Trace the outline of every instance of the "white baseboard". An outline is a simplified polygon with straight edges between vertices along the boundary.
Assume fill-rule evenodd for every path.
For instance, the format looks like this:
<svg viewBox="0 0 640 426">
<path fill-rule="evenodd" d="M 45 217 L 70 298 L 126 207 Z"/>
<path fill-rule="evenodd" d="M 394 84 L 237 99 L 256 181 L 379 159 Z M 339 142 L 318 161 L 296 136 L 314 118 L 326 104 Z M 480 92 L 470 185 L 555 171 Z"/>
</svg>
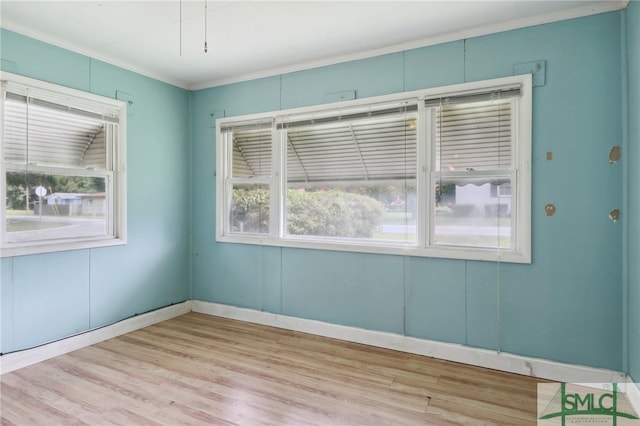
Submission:
<svg viewBox="0 0 640 426">
<path fill-rule="evenodd" d="M 320 321 L 304 319 L 208 302 L 192 300 L 192 310 L 196 312 L 318 335 L 358 343 L 390 349 L 498 370 L 569 383 L 626 383 L 628 378 L 625 373 L 604 369 L 569 364 L 497 351 L 410 337 L 392 333 L 368 330 L 359 328 L 332 324 Z"/>
<path fill-rule="evenodd" d="M 0 374 L 6 373 L 91 345 L 115 337 L 191 312 L 191 300 L 180 303 L 126 319 L 117 323 L 42 345 L 35 348 L 7 354 L 0 356 Z"/>
<path fill-rule="evenodd" d="M 63 339 L 34 348 L 0 356 L 0 375 L 115 337 L 185 314 L 191 311 L 291 330 L 400 351 L 498 370 L 569 383 L 625 383 L 628 397 L 635 409 L 640 413 L 640 389 L 625 373 L 604 369 L 569 364 L 497 351 L 410 337 L 392 333 L 377 331 L 270 313 L 215 303 L 194 300 L 184 302 L 124 320 L 114 324 Z"/>
</svg>

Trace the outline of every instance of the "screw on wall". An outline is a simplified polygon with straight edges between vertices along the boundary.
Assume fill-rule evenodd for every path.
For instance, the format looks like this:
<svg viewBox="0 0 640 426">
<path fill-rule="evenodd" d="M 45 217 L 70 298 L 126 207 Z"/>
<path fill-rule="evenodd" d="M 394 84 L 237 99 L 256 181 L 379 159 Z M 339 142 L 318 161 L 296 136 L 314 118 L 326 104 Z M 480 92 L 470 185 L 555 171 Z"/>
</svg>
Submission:
<svg viewBox="0 0 640 426">
<path fill-rule="evenodd" d="M 609 212 L 609 217 L 615 224 L 619 218 L 619 210 L 618 209 L 614 209 Z"/>
<path fill-rule="evenodd" d="M 555 213 L 556 209 L 555 205 L 551 204 L 547 204 L 545 207 L 545 211 L 547 215 L 547 216 L 551 216 Z"/>
<path fill-rule="evenodd" d="M 621 153 L 620 151 L 620 147 L 618 146 L 613 146 L 609 154 L 609 160 L 610 164 L 615 164 L 620 158 Z"/>
</svg>

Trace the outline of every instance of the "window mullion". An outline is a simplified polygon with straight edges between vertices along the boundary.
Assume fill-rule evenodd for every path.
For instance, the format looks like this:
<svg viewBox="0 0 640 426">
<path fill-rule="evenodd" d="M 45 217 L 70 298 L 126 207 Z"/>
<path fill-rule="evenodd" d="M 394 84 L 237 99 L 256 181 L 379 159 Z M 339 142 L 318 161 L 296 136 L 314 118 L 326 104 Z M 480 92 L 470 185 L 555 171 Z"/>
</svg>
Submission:
<svg viewBox="0 0 640 426">
<path fill-rule="evenodd" d="M 217 148 L 216 170 L 213 172 L 216 177 L 216 201 L 219 211 L 223 211 L 226 213 L 217 216 L 216 225 L 216 231 L 219 236 L 227 234 L 229 230 L 229 219 L 230 199 L 228 195 L 230 193 L 229 188 L 230 183 L 228 182 L 231 171 L 231 163 L 228 154 L 228 132 L 221 132 L 218 123 L 217 140 Z"/>
<path fill-rule="evenodd" d="M 269 221 L 270 225 L 269 234 L 271 238 L 279 239 L 282 234 L 283 218 L 283 193 L 282 189 L 283 185 L 283 178 L 282 165 L 284 161 L 282 153 L 287 151 L 282 149 L 282 139 L 276 127 L 276 122 L 274 119 L 272 125 L 271 152 L 272 160 L 271 164 L 270 191 L 270 216 Z"/>
<path fill-rule="evenodd" d="M 428 122 L 429 150 L 430 160 L 428 164 L 429 168 L 427 172 L 428 186 L 428 198 L 425 203 L 428 207 L 428 225 L 426 239 L 425 243 L 428 248 L 434 245 L 436 209 L 437 205 L 436 186 L 438 176 L 436 172 L 438 168 L 436 162 L 438 158 L 437 153 L 437 116 L 438 112 L 437 108 L 428 108 Z"/>
<path fill-rule="evenodd" d="M 417 228 L 417 243 L 418 247 L 425 247 L 429 245 L 429 240 L 431 232 L 431 218 L 433 214 L 432 202 L 433 196 L 432 184 L 430 176 L 431 164 L 434 154 L 433 150 L 434 142 L 433 134 L 434 130 L 432 112 L 432 108 L 425 108 L 424 103 L 419 101 L 418 107 L 417 152 L 418 156 L 417 169 L 417 189 L 416 187 L 418 213 Z"/>
<path fill-rule="evenodd" d="M 225 181 L 224 196 L 225 200 L 224 204 L 225 208 L 225 227 L 224 232 L 227 234 L 232 232 L 232 222 L 231 218 L 232 208 L 233 186 L 232 178 L 233 174 L 233 133 L 229 131 L 225 133 L 225 140 L 224 147 L 225 149 L 224 156 L 226 163 L 225 172 Z"/>
</svg>

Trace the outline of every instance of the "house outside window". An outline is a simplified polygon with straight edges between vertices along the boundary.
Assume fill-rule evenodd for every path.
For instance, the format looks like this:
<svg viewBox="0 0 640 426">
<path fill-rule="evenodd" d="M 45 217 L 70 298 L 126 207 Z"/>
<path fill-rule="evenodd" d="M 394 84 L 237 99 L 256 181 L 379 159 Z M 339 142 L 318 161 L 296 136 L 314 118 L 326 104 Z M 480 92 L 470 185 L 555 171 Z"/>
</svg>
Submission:
<svg viewBox="0 0 640 426">
<path fill-rule="evenodd" d="M 2 187 L 0 195 L 5 199 L 5 206 L 1 213 L 0 229 L 2 257 L 121 244 L 126 243 L 126 185 L 125 166 L 126 144 L 126 106 L 123 102 L 3 72 L 2 78 L 1 143 L 1 171 Z"/>
<path fill-rule="evenodd" d="M 217 241 L 309 248 L 530 263 L 530 228 L 531 78 L 525 75 L 326 105 L 218 120 Z"/>
</svg>

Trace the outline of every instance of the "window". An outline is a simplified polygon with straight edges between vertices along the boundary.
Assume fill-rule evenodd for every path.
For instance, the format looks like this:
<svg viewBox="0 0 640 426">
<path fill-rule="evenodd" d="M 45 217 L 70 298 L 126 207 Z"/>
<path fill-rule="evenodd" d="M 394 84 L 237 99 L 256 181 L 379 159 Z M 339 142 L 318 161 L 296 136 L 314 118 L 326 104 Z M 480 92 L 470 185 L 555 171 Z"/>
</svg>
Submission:
<svg viewBox="0 0 640 426">
<path fill-rule="evenodd" d="M 1 138 L 1 195 L 5 200 L 5 207 L 1 212 L 1 231 L 2 257 L 119 244 L 126 242 L 125 188 L 126 105 L 122 102 L 5 73 L 2 83 Z"/>
<path fill-rule="evenodd" d="M 280 147 L 286 147 L 285 164 L 284 237 L 291 240 L 321 239 L 338 242 L 372 242 L 377 241 L 389 243 L 416 241 L 416 230 L 414 213 L 416 196 L 417 112 L 416 104 L 377 104 L 363 109 L 353 109 L 323 117 L 294 117 L 282 119 L 277 126 Z M 382 216 L 391 218 L 388 223 L 381 223 Z"/>
<path fill-rule="evenodd" d="M 451 245 L 511 249 L 515 244 L 516 232 L 512 232 L 511 221 L 513 207 L 509 196 L 503 196 L 498 200 L 492 199 L 499 194 L 503 194 L 515 179 L 516 169 L 511 154 L 515 139 L 512 132 L 518 125 L 512 120 L 520 92 L 519 88 L 465 96 L 457 96 L 430 100 L 425 103 L 435 117 L 434 136 L 435 161 L 432 166 L 432 183 L 436 192 L 436 204 L 433 216 L 432 241 L 433 245 Z"/>
<path fill-rule="evenodd" d="M 530 263 L 530 208 L 531 80 L 529 75 L 505 78 L 328 105 L 218 120 L 217 237 L 219 241 L 298 247 Z"/>
</svg>

